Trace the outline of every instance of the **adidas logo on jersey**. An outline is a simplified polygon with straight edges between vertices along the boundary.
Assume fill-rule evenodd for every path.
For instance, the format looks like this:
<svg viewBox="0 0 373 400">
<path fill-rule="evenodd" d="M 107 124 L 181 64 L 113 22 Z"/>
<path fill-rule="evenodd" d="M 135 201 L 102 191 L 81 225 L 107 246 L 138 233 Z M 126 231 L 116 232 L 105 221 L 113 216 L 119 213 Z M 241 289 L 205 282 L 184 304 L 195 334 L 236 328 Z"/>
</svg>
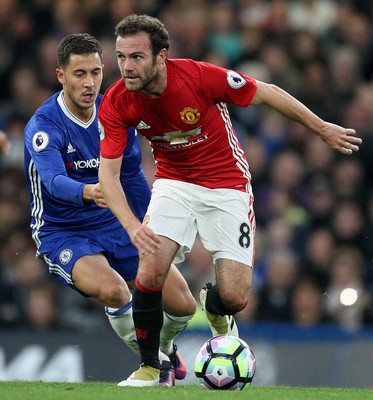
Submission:
<svg viewBox="0 0 373 400">
<path fill-rule="evenodd" d="M 141 130 L 146 129 L 150 129 L 150 126 L 145 123 L 145 122 L 141 120 L 137 127 L 136 128 L 136 129 Z"/>
<path fill-rule="evenodd" d="M 76 152 L 76 150 L 72 145 L 71 143 L 68 144 L 67 153 L 71 153 Z"/>
</svg>

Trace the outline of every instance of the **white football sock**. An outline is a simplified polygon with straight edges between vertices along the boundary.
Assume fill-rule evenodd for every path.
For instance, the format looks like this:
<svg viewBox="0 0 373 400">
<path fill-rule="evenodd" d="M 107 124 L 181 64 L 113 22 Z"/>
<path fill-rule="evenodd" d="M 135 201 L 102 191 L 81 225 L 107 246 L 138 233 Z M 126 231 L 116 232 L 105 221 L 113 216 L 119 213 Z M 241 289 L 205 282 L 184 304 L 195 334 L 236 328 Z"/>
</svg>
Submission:
<svg viewBox="0 0 373 400">
<path fill-rule="evenodd" d="M 130 301 L 125 305 L 119 309 L 105 307 L 105 312 L 108 317 L 110 323 L 112 327 L 117 334 L 127 345 L 132 351 L 139 355 L 139 349 L 135 332 L 134 328 L 134 324 L 132 314 L 132 295 Z"/>
<path fill-rule="evenodd" d="M 190 321 L 194 315 L 179 317 L 172 316 L 164 312 L 164 319 L 163 326 L 160 333 L 160 348 L 162 352 L 168 355 L 172 354 L 173 350 L 173 342 L 176 336 L 178 336 L 187 326 Z"/>
</svg>

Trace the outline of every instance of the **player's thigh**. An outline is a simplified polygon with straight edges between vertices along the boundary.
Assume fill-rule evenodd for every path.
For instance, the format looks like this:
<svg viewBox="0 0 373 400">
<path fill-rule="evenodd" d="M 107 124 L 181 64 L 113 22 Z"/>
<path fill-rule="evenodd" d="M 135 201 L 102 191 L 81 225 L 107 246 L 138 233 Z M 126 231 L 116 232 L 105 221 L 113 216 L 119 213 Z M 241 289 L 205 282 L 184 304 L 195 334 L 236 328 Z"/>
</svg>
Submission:
<svg viewBox="0 0 373 400">
<path fill-rule="evenodd" d="M 101 245 L 90 240 L 89 235 L 89 231 L 76 231 L 62 230 L 56 231 L 41 234 L 39 237 L 40 244 L 37 251 L 38 257 L 42 258 L 45 261 L 49 268 L 49 272 L 57 277 L 65 284 L 75 289 L 79 290 L 75 285 L 72 275 L 75 264 L 81 258 L 87 255 L 91 255 L 103 252 L 103 249 Z"/>
<path fill-rule="evenodd" d="M 197 210 L 197 222 L 199 235 L 204 246 L 212 255 L 214 262 L 219 259 L 230 259 L 248 265 L 253 265 L 254 251 L 255 218 L 249 194 L 234 190 L 219 189 L 201 191 L 201 196 L 206 196 Z"/>
<path fill-rule="evenodd" d="M 215 264 L 216 276 L 216 281 L 219 292 L 220 298 L 226 306 L 235 310 L 240 311 L 246 305 L 250 288 L 252 283 L 252 267 L 236 261 L 228 259 L 218 259 Z"/>
<path fill-rule="evenodd" d="M 127 233 L 117 219 L 115 221 L 109 224 L 105 227 L 101 227 L 97 235 L 94 231 L 90 237 L 92 243 L 97 242 L 104 250 L 103 252 L 108 261 L 110 266 L 119 273 L 125 281 L 129 281 L 135 279 L 139 263 L 138 251 L 131 241 Z"/>
<path fill-rule="evenodd" d="M 178 316 L 193 315 L 196 310 L 196 302 L 192 294 L 189 289 L 188 285 L 184 278 L 180 272 L 174 264 L 172 264 L 169 271 L 168 275 L 166 279 L 163 291 L 163 302 L 164 310 L 168 313 L 174 316 Z"/>
<path fill-rule="evenodd" d="M 197 232 L 196 222 L 191 207 L 193 196 L 193 190 L 197 185 L 188 185 L 183 182 L 174 181 L 166 179 L 159 179 L 154 182 L 151 199 L 144 222 L 157 234 L 171 240 L 179 245 L 176 254 L 172 259 L 177 263 L 183 262 L 185 258 L 184 253 L 190 251 L 194 243 Z"/>
<path fill-rule="evenodd" d="M 105 256 L 100 253 L 92 255 L 86 255 L 78 259 L 75 264 L 72 272 L 72 276 L 75 286 L 82 292 L 91 297 L 95 297 L 106 305 L 112 307 L 121 307 L 130 300 L 130 293 L 127 285 L 123 279 L 109 264 Z"/>
</svg>

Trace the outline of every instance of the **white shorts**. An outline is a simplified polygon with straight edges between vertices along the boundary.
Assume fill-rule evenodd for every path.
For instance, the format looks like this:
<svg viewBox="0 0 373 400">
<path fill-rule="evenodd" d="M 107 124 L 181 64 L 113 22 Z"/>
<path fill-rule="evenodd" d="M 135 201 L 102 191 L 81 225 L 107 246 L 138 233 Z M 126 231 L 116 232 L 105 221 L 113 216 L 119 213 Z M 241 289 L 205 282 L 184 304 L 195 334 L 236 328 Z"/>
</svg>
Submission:
<svg viewBox="0 0 373 400">
<path fill-rule="evenodd" d="M 255 219 L 252 204 L 252 197 L 248 194 L 240 191 L 229 189 L 209 189 L 201 186 L 183 182 L 165 179 L 159 179 L 154 182 L 151 199 L 145 219 L 147 224 L 155 233 L 169 238 L 179 244 L 180 248 L 175 257 L 174 262 L 179 263 L 185 259 L 185 253 L 191 250 L 198 233 L 204 246 L 211 254 L 214 262 L 218 259 L 224 258 L 240 262 L 253 267 L 254 249 Z"/>
</svg>

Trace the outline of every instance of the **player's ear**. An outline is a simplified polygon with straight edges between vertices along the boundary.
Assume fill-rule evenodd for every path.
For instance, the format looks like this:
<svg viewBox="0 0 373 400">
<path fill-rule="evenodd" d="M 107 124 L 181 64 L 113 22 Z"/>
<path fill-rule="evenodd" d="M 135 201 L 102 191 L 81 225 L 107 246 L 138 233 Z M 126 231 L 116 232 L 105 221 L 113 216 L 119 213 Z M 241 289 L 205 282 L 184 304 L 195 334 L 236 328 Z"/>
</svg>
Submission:
<svg viewBox="0 0 373 400">
<path fill-rule="evenodd" d="M 158 54 L 158 59 L 161 64 L 165 63 L 167 58 L 167 54 L 168 54 L 166 49 L 164 47 Z"/>
<path fill-rule="evenodd" d="M 64 72 L 61 69 L 57 68 L 56 71 L 57 78 L 60 83 L 62 84 L 66 83 L 65 82 Z"/>
</svg>

